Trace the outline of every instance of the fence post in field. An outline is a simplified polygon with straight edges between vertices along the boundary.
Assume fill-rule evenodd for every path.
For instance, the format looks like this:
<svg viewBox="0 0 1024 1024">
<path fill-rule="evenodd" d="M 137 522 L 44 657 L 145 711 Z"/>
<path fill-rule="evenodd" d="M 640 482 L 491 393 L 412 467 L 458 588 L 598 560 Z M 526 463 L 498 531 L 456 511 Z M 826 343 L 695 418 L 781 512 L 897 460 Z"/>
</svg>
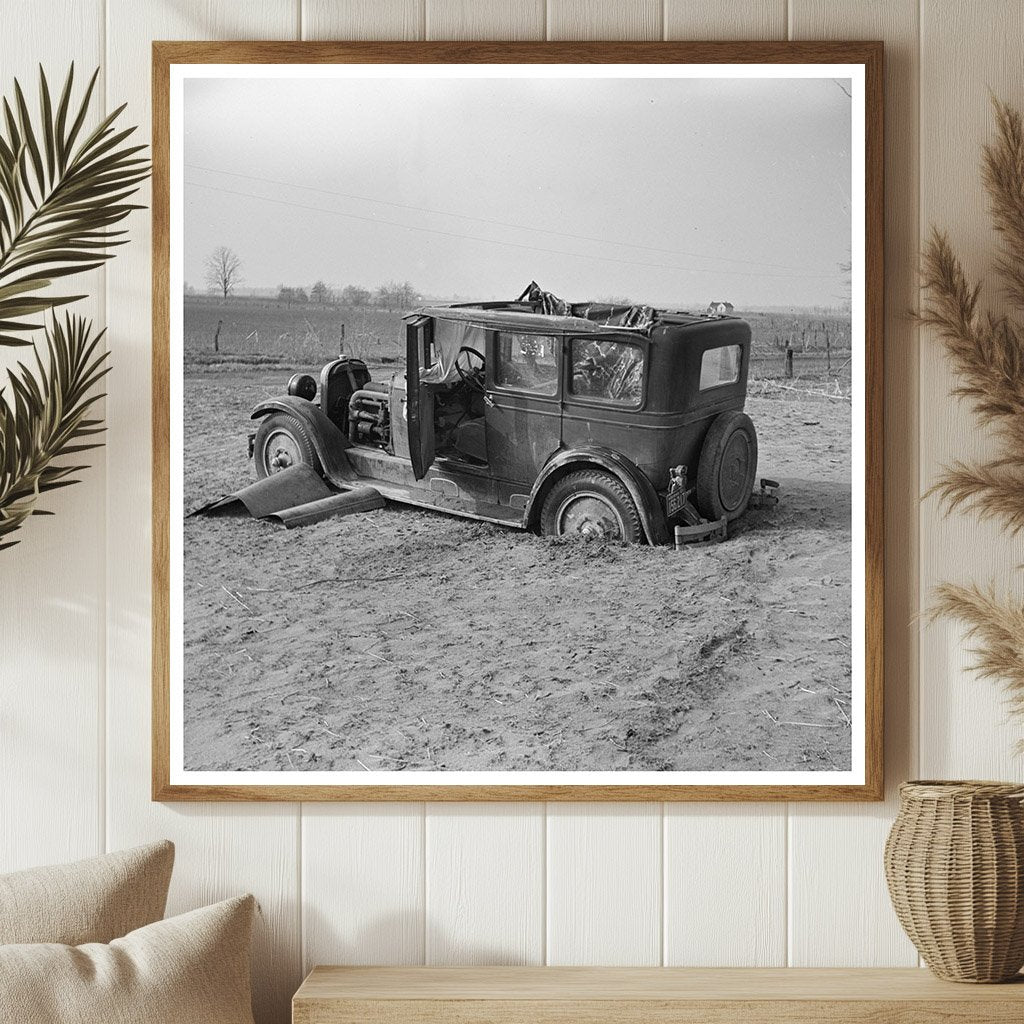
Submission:
<svg viewBox="0 0 1024 1024">
<path fill-rule="evenodd" d="M 826 353 L 827 367 L 827 371 L 831 372 L 831 354 L 830 337 L 827 331 L 825 337 Z"/>
<path fill-rule="evenodd" d="M 787 346 L 785 353 L 785 377 L 791 379 L 793 376 L 793 361 L 794 351 L 791 346 Z"/>
<path fill-rule="evenodd" d="M 223 320 L 218 320 L 218 321 L 213 340 L 214 346 L 214 352 L 219 352 L 219 336 Z"/>
</svg>

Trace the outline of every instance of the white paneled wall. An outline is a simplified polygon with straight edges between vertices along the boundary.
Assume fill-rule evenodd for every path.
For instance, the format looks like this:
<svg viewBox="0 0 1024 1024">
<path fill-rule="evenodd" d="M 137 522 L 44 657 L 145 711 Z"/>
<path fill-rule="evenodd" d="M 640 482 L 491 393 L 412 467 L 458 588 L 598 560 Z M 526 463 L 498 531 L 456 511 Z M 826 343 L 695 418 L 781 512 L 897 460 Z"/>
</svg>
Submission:
<svg viewBox="0 0 1024 1024">
<path fill-rule="evenodd" d="M 289 994 L 312 963 L 913 964 L 917 958 L 890 911 L 881 873 L 881 846 L 895 809 L 895 785 L 916 773 L 1022 778 L 1011 751 L 1022 730 L 1008 722 L 995 689 L 968 676 L 959 629 L 942 623 L 919 631 L 913 617 L 938 578 L 1013 581 L 1009 567 L 1024 560 L 1024 548 L 961 517 L 943 521 L 918 495 L 941 462 L 982 447 L 967 414 L 945 397 L 951 382 L 934 339 L 918 338 L 906 314 L 917 302 L 918 237 L 932 222 L 947 226 L 975 274 L 986 272 L 992 241 L 977 183 L 979 145 L 989 136 L 988 88 L 1023 106 L 1024 3 L 1005 0 L 248 0 L 1 0 L 0 77 L 32 80 L 40 61 L 56 76 L 72 58 L 82 73 L 100 63 L 107 107 L 128 100 L 128 116 L 149 133 L 149 44 L 152 39 L 274 38 L 737 39 L 881 38 L 887 42 L 887 603 L 886 702 L 889 799 L 874 805 L 245 805 L 159 805 L 149 801 L 149 371 L 150 367 L 149 226 L 145 215 L 132 220 L 133 244 L 87 282 L 93 316 L 107 323 L 114 367 L 107 400 L 108 444 L 81 485 L 50 499 L 58 518 L 31 521 L 19 545 L 0 562 L 0 870 L 78 857 L 162 835 L 178 843 L 172 911 L 247 889 L 258 895 L 264 916 L 257 943 L 257 1000 L 260 1024 L 287 1021 Z"/>
</svg>

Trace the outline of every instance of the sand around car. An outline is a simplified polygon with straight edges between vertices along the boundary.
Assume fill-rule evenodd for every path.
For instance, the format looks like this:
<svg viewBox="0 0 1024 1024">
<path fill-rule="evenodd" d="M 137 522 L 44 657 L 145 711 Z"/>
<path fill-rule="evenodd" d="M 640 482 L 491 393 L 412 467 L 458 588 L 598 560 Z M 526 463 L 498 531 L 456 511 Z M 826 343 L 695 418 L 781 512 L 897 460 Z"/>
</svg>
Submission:
<svg viewBox="0 0 1024 1024">
<path fill-rule="evenodd" d="M 364 361 L 343 355 L 324 366 L 318 382 L 311 374 L 294 374 L 284 394 L 261 401 L 251 412 L 260 425 L 248 439 L 258 481 L 199 510 L 216 513 L 241 503 L 250 513 L 297 526 L 333 515 L 379 507 L 385 499 L 554 535 L 678 545 L 726 538 L 728 525 L 753 505 L 774 505 L 778 484 L 763 478 L 755 491 L 759 445 L 754 424 L 745 412 L 751 329 L 740 317 L 594 302 L 567 303 L 532 283 L 516 300 L 422 307 L 405 315 L 406 366 L 386 381 L 373 381 Z"/>
</svg>

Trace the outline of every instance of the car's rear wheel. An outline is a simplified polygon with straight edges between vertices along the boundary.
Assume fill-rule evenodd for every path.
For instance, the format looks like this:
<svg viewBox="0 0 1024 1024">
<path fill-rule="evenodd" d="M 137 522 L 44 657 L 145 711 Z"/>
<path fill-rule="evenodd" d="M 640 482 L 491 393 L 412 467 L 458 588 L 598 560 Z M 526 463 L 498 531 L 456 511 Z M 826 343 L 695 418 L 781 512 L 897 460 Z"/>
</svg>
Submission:
<svg viewBox="0 0 1024 1024">
<path fill-rule="evenodd" d="M 308 429 L 298 418 L 287 413 L 276 412 L 263 419 L 257 431 L 254 442 L 253 455 L 258 478 L 264 478 L 297 464 L 307 464 L 319 473 L 323 471 Z"/>
<path fill-rule="evenodd" d="M 642 539 L 642 527 L 636 505 L 625 486 L 612 474 L 598 470 L 580 470 L 568 474 L 555 482 L 544 501 L 541 513 L 541 533 L 551 536 L 574 536 L 586 539 L 615 540 L 636 543 Z"/>
<path fill-rule="evenodd" d="M 732 521 L 744 513 L 750 500 L 757 468 L 758 448 L 756 433 L 753 423 L 745 413 L 734 411 L 720 414 L 712 423 L 702 447 L 698 467 L 695 496 L 698 509 L 703 517 L 713 521 L 723 518 Z"/>
</svg>

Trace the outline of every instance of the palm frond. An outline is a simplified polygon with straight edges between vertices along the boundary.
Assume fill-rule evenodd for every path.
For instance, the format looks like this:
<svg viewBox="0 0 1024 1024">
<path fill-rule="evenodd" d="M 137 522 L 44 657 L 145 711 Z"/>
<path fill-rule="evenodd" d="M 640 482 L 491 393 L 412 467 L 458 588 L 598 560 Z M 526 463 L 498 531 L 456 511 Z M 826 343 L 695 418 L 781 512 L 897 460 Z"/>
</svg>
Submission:
<svg viewBox="0 0 1024 1024">
<path fill-rule="evenodd" d="M 54 317 L 45 334 L 48 359 L 44 363 L 36 353 L 36 366 L 32 369 L 22 363 L 8 372 L 9 393 L 0 392 L 0 550 L 17 542 L 9 538 L 30 515 L 49 514 L 36 504 L 43 493 L 78 481 L 68 478 L 87 467 L 79 464 L 67 464 L 57 460 L 99 447 L 101 442 L 90 440 L 99 432 L 100 421 L 88 418 L 90 410 L 103 395 L 95 389 L 108 371 L 106 350 L 99 350 L 103 332 L 94 332 L 91 322 L 65 314 L 63 321 Z"/>
<path fill-rule="evenodd" d="M 34 122 L 20 84 L 15 80 L 13 106 L 5 99 L 2 104 L 3 126 L 0 130 L 0 346 L 29 345 L 23 333 L 40 328 L 40 323 L 23 320 L 81 298 L 77 295 L 52 295 L 49 290 L 54 281 L 101 266 L 114 255 L 106 250 L 127 240 L 114 227 L 139 206 L 129 202 L 149 173 L 149 161 L 141 154 L 145 146 L 125 144 L 135 129 L 119 129 L 116 124 L 125 106 L 119 107 L 87 133 L 84 126 L 99 71 L 93 73 L 76 108 L 72 106 L 74 68 L 72 64 L 55 108 L 43 68 L 39 72 L 39 115 Z"/>
</svg>

